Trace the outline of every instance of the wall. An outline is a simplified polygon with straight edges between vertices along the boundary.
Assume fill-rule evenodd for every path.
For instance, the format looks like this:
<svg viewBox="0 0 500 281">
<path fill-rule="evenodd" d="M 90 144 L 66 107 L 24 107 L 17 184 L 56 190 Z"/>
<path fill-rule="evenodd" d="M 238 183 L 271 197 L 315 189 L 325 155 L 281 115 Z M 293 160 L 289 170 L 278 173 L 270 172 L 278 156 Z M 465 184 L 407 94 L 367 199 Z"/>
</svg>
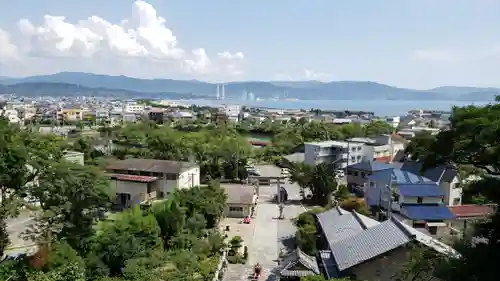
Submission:
<svg viewBox="0 0 500 281">
<path fill-rule="evenodd" d="M 347 183 L 350 185 L 355 185 L 362 186 L 368 181 L 367 177 L 372 173 L 368 172 L 359 170 L 349 169 L 348 167 L 347 176 Z M 365 175 L 365 177 L 362 176 Z"/>
<path fill-rule="evenodd" d="M 462 197 L 462 188 L 459 187 L 459 181 L 457 177 L 455 177 L 451 183 L 443 182 L 440 183 L 440 187 L 441 189 L 445 194 L 444 202 L 445 204 L 450 206 L 455 205 L 460 205 L 462 201 L 461 199 Z M 459 204 L 454 203 L 454 199 L 459 199 L 457 203 Z"/>
<path fill-rule="evenodd" d="M 437 204 L 442 203 L 442 198 L 438 197 L 424 197 L 421 199 L 423 199 L 421 204 Z M 400 196 L 400 200 L 399 201 L 400 203 L 411 204 L 420 204 L 416 201 L 418 201 L 418 197 L 408 197 Z"/>
<path fill-rule="evenodd" d="M 243 218 L 246 216 L 250 216 L 251 209 L 251 205 L 239 204 L 227 204 L 226 208 L 225 206 L 224 215 L 225 217 L 234 218 Z M 230 207 L 242 207 L 244 211 L 240 212 L 232 212 L 230 211 Z"/>
<path fill-rule="evenodd" d="M 188 170 L 187 170 L 180 174 L 178 179 L 177 186 L 180 189 L 185 188 L 189 188 L 195 186 L 199 186 L 200 184 L 200 171 L 199 167 L 195 167 Z"/>
<path fill-rule="evenodd" d="M 143 195 L 140 194 L 146 194 L 147 192 L 147 183 L 143 183 L 126 181 L 114 180 L 110 180 L 110 188 L 114 190 L 117 194 L 119 193 L 130 194 L 130 199 L 132 203 L 138 203 L 138 199 Z"/>
<path fill-rule="evenodd" d="M 380 256 L 375 259 L 356 266 L 351 269 L 352 273 L 356 276 L 356 280 L 373 281 L 381 281 L 396 280 L 399 274 L 409 259 L 409 255 L 410 249 L 403 246 L 393 251 L 389 252 L 382 256 Z M 438 279 L 423 278 L 422 280 L 430 280 L 434 281 Z M 409 278 L 404 281 L 411 281 L 413 278 Z"/>
</svg>

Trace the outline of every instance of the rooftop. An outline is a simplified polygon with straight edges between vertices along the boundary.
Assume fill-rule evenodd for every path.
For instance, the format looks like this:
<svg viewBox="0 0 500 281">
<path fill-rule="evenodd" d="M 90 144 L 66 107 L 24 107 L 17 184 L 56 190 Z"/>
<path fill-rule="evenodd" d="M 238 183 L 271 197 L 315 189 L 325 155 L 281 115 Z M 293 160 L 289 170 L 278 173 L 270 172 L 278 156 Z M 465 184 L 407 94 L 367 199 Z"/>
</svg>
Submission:
<svg viewBox="0 0 500 281">
<path fill-rule="evenodd" d="M 485 205 L 475 205 L 471 204 L 469 205 L 465 205 L 449 206 L 450 211 L 457 217 L 460 218 L 481 217 L 491 215 L 494 211 L 494 210 L 491 206 Z"/>
<path fill-rule="evenodd" d="M 380 182 L 388 184 L 425 184 L 434 183 L 434 181 L 422 176 L 400 169 L 393 168 L 391 169 L 386 169 L 378 171 L 368 177 L 369 180 L 377 182 Z"/>
<path fill-rule="evenodd" d="M 313 145 L 324 147 L 341 147 L 346 148 L 349 146 L 360 146 L 364 144 L 359 142 L 338 141 L 333 141 L 332 139 L 332 141 L 312 142 L 308 142 L 304 144 Z"/>
<path fill-rule="evenodd" d="M 393 165 L 374 161 L 371 162 L 362 162 L 348 166 L 349 169 L 354 169 L 358 170 L 369 171 L 371 172 L 384 170 L 393 168 Z"/>
<path fill-rule="evenodd" d="M 237 184 L 221 184 L 221 187 L 223 187 L 228 197 L 227 202 L 229 204 L 241 204 L 250 205 L 254 203 L 254 188 L 253 186 Z"/>
<path fill-rule="evenodd" d="M 412 220 L 435 221 L 450 220 L 455 219 L 455 215 L 451 212 L 449 208 L 443 204 L 403 204 L 401 207 L 400 214 Z"/>
<path fill-rule="evenodd" d="M 401 184 L 397 185 L 397 188 L 399 192 L 402 196 L 409 197 L 442 197 L 444 196 L 444 192 L 440 189 L 438 185 L 433 183 L 425 183 L 423 184 Z"/>
<path fill-rule="evenodd" d="M 339 273 L 362 263 L 412 242 L 417 242 L 433 249 L 440 253 L 447 254 L 454 254 L 453 249 L 437 240 L 405 224 L 393 217 L 383 222 L 379 222 L 355 212 L 349 212 L 339 208 L 335 208 L 317 215 L 320 226 L 329 244 L 329 251 L 321 251 L 320 254 L 321 261 L 327 273 L 327 278 L 335 278 L 339 277 Z"/>
<path fill-rule="evenodd" d="M 108 174 L 108 176 L 112 179 L 123 181 L 137 182 L 146 183 L 154 182 L 154 181 L 158 180 L 158 177 L 146 176 L 133 175 L 123 174 Z"/>
<path fill-rule="evenodd" d="M 127 158 L 129 159 L 115 161 L 106 167 L 107 170 L 121 170 L 138 171 L 159 173 L 170 174 L 179 174 L 191 168 L 197 167 L 196 163 L 174 161 L 164 160 L 151 159 L 147 159 Z"/>
</svg>

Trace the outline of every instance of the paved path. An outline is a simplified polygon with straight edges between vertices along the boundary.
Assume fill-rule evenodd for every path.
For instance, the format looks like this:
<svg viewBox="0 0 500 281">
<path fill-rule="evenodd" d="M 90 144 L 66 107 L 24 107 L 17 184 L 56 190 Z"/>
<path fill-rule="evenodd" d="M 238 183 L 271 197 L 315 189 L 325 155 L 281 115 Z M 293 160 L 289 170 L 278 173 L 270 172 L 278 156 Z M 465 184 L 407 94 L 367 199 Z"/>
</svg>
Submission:
<svg viewBox="0 0 500 281">
<path fill-rule="evenodd" d="M 278 205 L 274 202 L 270 202 L 277 190 L 276 185 L 270 186 L 260 186 L 260 190 L 259 203 L 256 212 L 256 216 L 252 221 L 255 227 L 252 241 L 248 242 L 249 252 L 249 257 L 246 265 L 237 265 L 229 264 L 223 279 L 225 281 L 238 281 L 249 280 L 253 272 L 253 264 L 260 263 L 263 268 L 263 272 L 259 280 L 273 280 L 277 279 L 273 271 L 278 264 L 279 254 L 280 249 L 293 247 L 294 237 L 296 229 L 291 220 L 306 210 L 299 204 L 291 204 L 285 205 L 284 210 L 285 219 L 282 220 L 278 219 L 279 213 Z M 296 200 L 300 199 L 299 186 L 287 183 L 283 186 L 288 190 L 290 200 Z M 279 167 L 276 171 L 280 172 Z"/>
</svg>

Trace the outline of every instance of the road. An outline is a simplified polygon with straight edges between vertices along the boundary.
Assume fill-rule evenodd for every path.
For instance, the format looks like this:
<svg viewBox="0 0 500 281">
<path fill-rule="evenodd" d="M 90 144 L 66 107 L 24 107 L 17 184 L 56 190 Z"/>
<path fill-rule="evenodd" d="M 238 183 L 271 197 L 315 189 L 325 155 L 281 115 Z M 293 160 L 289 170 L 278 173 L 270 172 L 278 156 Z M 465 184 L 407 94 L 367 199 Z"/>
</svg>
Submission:
<svg viewBox="0 0 500 281">
<path fill-rule="evenodd" d="M 254 226 L 253 233 L 248 244 L 249 250 L 249 257 L 246 265 L 229 265 L 224 275 L 224 281 L 239 281 L 247 280 L 252 273 L 253 267 L 256 263 L 260 263 L 263 269 L 260 280 L 277 280 L 274 270 L 278 264 L 279 255 L 280 249 L 286 248 L 288 249 L 293 248 L 294 236 L 296 229 L 291 220 L 304 211 L 304 207 L 297 203 L 284 205 L 284 212 L 285 219 L 278 219 L 279 213 L 278 205 L 271 200 L 278 190 L 275 184 L 270 186 L 260 186 L 259 202 L 256 212 L 256 217 L 251 221 Z M 289 201 L 299 202 L 300 198 L 299 187 L 294 184 L 285 183 L 284 186 L 287 190 L 289 195 Z M 281 171 L 278 167 L 265 165 L 256 167 L 259 171 L 263 171 L 267 175 L 272 174 L 279 177 Z"/>
<path fill-rule="evenodd" d="M 34 223 L 33 215 L 29 212 L 25 211 L 20 213 L 18 217 L 9 219 L 7 221 L 7 230 L 9 234 L 10 244 L 7 250 L 7 254 L 15 255 L 20 253 L 24 253 L 30 251 L 34 247 L 30 247 L 34 244 L 30 241 L 27 241 L 22 238 L 24 232 L 32 227 Z"/>
</svg>

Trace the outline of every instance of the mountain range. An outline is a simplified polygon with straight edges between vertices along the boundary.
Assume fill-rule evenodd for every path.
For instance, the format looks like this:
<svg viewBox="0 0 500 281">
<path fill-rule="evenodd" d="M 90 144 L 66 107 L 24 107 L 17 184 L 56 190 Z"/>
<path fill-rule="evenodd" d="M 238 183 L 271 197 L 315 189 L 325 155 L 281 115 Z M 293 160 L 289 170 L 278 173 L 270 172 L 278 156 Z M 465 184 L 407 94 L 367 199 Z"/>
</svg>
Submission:
<svg viewBox="0 0 500 281">
<path fill-rule="evenodd" d="M 64 96 L 75 95 L 118 96 L 141 98 L 163 98 L 176 99 L 215 98 L 217 84 L 195 80 L 153 79 L 141 79 L 122 76 L 113 76 L 74 72 L 62 72 L 54 74 L 17 78 L 0 77 L 0 93 L 14 93 L 20 95 L 60 95 Z M 226 98 L 241 98 L 244 92 L 251 92 L 258 98 L 293 98 L 306 100 L 429 100 L 484 101 L 493 101 L 496 95 L 500 95 L 500 88 L 461 87 L 447 86 L 426 90 L 419 90 L 395 87 L 374 82 L 360 81 L 340 81 L 330 82 L 308 81 L 244 81 L 225 83 L 225 92 Z"/>
</svg>

